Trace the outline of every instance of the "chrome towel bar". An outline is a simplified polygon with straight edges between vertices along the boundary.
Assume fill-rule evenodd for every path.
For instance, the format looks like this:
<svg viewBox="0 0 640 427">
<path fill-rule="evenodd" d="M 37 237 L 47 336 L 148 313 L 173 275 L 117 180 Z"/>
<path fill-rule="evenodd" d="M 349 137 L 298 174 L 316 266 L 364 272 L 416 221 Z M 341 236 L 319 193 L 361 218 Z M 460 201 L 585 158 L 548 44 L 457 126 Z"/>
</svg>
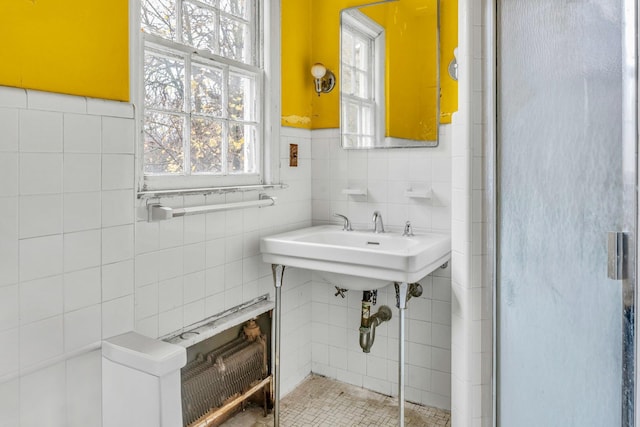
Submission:
<svg viewBox="0 0 640 427">
<path fill-rule="evenodd" d="M 276 201 L 276 197 L 261 193 L 258 200 L 240 202 L 200 206 L 181 208 L 173 208 L 156 204 L 148 204 L 148 222 L 166 220 L 177 217 L 206 213 L 223 211 L 253 207 L 266 207 L 275 205 Z"/>
</svg>

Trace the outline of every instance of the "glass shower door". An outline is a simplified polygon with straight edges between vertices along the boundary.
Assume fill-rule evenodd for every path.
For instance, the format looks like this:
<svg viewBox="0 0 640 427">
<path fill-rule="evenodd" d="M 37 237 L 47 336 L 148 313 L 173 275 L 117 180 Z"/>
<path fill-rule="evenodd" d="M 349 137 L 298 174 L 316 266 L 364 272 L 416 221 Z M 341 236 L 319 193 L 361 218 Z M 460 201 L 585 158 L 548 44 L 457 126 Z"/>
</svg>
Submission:
<svg viewBox="0 0 640 427">
<path fill-rule="evenodd" d="M 633 426 L 635 257 L 636 233 L 636 52 L 635 1 L 603 0 L 497 0 L 497 148 L 496 215 L 497 249 L 496 257 L 497 405 L 498 425 L 507 427 L 550 426 Z M 625 280 L 614 280 L 608 277 L 608 232 L 625 231 L 626 255 Z"/>
</svg>

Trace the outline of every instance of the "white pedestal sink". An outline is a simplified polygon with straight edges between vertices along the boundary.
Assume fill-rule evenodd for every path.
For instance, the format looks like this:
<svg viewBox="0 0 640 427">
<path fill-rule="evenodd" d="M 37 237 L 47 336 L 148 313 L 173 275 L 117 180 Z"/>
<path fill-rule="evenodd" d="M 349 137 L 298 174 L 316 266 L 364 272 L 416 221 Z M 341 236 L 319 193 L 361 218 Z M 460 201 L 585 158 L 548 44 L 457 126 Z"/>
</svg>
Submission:
<svg viewBox="0 0 640 427">
<path fill-rule="evenodd" d="M 409 285 L 418 281 L 449 261 L 451 253 L 451 239 L 448 234 L 432 233 L 418 233 L 410 237 L 395 233 L 374 233 L 370 231 L 343 231 L 340 226 L 326 225 L 301 229 L 263 238 L 260 244 L 263 261 L 272 264 L 276 291 L 275 312 L 275 363 L 274 382 L 275 388 L 274 427 L 279 427 L 279 418 L 280 380 L 279 376 L 281 292 L 282 282 L 285 266 L 316 270 L 328 282 L 339 287 L 352 290 L 371 290 L 381 288 L 392 282 L 397 284 L 400 331 L 399 347 L 399 426 L 404 426 L 404 337 L 405 323 L 404 314 L 406 307 Z"/>
</svg>

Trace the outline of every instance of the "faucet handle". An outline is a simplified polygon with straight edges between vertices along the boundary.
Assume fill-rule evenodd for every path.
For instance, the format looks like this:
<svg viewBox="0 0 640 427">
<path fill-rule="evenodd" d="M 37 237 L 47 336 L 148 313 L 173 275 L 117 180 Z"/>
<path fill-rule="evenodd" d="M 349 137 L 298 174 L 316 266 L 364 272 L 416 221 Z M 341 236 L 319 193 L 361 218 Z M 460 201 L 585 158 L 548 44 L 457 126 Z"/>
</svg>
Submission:
<svg viewBox="0 0 640 427">
<path fill-rule="evenodd" d="M 402 236 L 405 236 L 410 237 L 414 236 L 413 229 L 412 231 L 412 226 L 410 221 L 406 221 L 404 229 Z"/>
<path fill-rule="evenodd" d="M 349 220 L 347 216 L 338 213 L 334 213 L 333 216 L 342 218 L 344 221 L 343 230 L 346 231 L 353 231 L 350 220 Z"/>
</svg>

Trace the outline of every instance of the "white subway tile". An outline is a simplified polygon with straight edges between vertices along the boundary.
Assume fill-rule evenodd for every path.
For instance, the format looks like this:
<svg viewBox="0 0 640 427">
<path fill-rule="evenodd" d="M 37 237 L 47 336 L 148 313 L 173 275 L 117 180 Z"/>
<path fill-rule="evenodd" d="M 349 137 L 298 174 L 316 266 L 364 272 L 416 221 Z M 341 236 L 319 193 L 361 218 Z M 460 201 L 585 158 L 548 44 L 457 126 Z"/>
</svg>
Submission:
<svg viewBox="0 0 640 427">
<path fill-rule="evenodd" d="M 431 344 L 436 347 L 447 349 L 451 349 L 451 326 L 447 325 L 442 325 L 433 323 L 432 326 L 432 340 Z"/>
<path fill-rule="evenodd" d="M 159 330 L 159 322 L 157 314 L 156 316 L 152 316 L 144 319 L 141 319 L 136 322 L 135 331 L 143 335 L 153 338 L 159 337 L 158 328 Z"/>
<path fill-rule="evenodd" d="M 448 302 L 451 302 L 451 282 L 450 278 L 442 277 L 433 277 L 433 299 L 436 300 Z"/>
<path fill-rule="evenodd" d="M 203 242 L 193 244 L 184 246 L 183 257 L 183 266 L 185 274 L 191 273 L 199 271 L 204 271 L 206 266 L 206 257 L 205 248 L 206 246 L 204 242 Z"/>
<path fill-rule="evenodd" d="M 159 244 L 161 249 L 182 246 L 184 243 L 184 225 L 183 218 L 175 218 L 165 221 L 161 221 L 159 224 Z"/>
<path fill-rule="evenodd" d="M 132 294 L 134 289 L 134 260 L 125 260 L 127 261 L 104 265 L 102 267 L 102 302 Z"/>
<path fill-rule="evenodd" d="M 206 267 L 213 267 L 221 265 L 225 263 L 226 251 L 226 239 L 222 238 L 221 239 L 211 240 L 207 241 L 205 250 L 206 252 Z"/>
<path fill-rule="evenodd" d="M 158 306 L 159 312 L 163 312 L 182 306 L 184 302 L 184 297 L 183 276 L 159 282 L 158 299 Z"/>
<path fill-rule="evenodd" d="M 134 310 L 133 295 L 123 297 L 102 303 L 102 339 L 104 339 L 130 331 L 134 330 Z"/>
<path fill-rule="evenodd" d="M 449 396 L 451 395 L 451 376 L 449 373 L 436 371 L 431 371 L 432 376 L 431 391 L 435 392 L 442 395 Z"/>
<path fill-rule="evenodd" d="M 135 171 L 134 156 L 129 154 L 106 154 L 102 156 L 102 189 L 105 190 L 126 189 L 130 189 L 134 188 L 134 177 Z"/>
<path fill-rule="evenodd" d="M 135 261 L 135 283 L 136 287 L 143 286 L 152 283 L 157 283 L 159 276 L 159 266 L 161 259 L 160 253 L 153 252 L 136 256 Z"/>
<path fill-rule="evenodd" d="M 156 283 L 136 288 L 135 295 L 135 316 L 137 320 L 146 318 L 152 316 L 157 315 L 159 311 L 158 308 L 158 301 L 159 297 L 158 292 L 158 286 Z"/>
<path fill-rule="evenodd" d="M 100 230 L 89 230 L 72 233 L 68 233 L 64 235 L 64 271 L 69 272 L 99 266 L 101 262 L 101 234 Z"/>
<path fill-rule="evenodd" d="M 180 307 L 175 309 L 161 313 L 160 313 L 158 317 L 159 321 L 158 332 L 159 336 L 164 336 L 176 331 L 180 330 L 183 326 L 183 311 L 182 307 Z"/>
<path fill-rule="evenodd" d="M 115 190 L 111 191 L 102 191 L 102 227 L 108 227 L 133 223 L 134 219 L 134 207 L 133 209 L 134 194 L 132 190 Z"/>
<path fill-rule="evenodd" d="M 49 153 L 45 154 L 37 153 L 24 153 L 20 155 L 19 184 L 19 190 L 21 195 L 62 193 L 63 171 L 63 155 L 56 153 Z M 0 155 L 0 162 L 2 161 Z"/>
<path fill-rule="evenodd" d="M 64 311 L 68 312 L 97 304 L 101 302 L 101 292 L 100 269 L 101 268 L 97 267 L 65 274 L 64 277 Z"/>
<path fill-rule="evenodd" d="M 100 426 L 102 421 L 102 371 L 101 367 L 102 360 L 100 351 L 95 351 L 66 361 L 66 375 L 67 421 L 67 427 L 75 427 Z"/>
<path fill-rule="evenodd" d="M 8 151 L 9 152 L 17 152 L 19 147 L 19 110 L 6 108 L 0 108 L 0 152 Z"/>
<path fill-rule="evenodd" d="M 62 233 L 63 199 L 61 194 L 47 195 L 26 196 L 20 197 L 20 218 L 19 235 L 21 239 Z"/>
<path fill-rule="evenodd" d="M 239 287 L 243 282 L 242 260 L 235 261 L 225 264 L 225 290 L 228 290 L 232 288 Z"/>
<path fill-rule="evenodd" d="M 183 293 L 184 303 L 190 303 L 199 300 L 204 300 L 205 296 L 206 280 L 206 275 L 205 271 L 200 271 L 190 274 L 186 274 L 184 277 L 184 284 Z"/>
<path fill-rule="evenodd" d="M 224 266 L 223 264 L 212 268 L 208 268 L 205 272 L 205 291 L 207 296 L 209 296 L 222 293 L 225 289 L 224 274 Z"/>
<path fill-rule="evenodd" d="M 184 243 L 187 244 L 201 242 L 205 240 L 206 236 L 206 215 L 193 215 L 191 216 L 184 217 L 183 223 L 184 227 Z"/>
<path fill-rule="evenodd" d="M 108 117 L 102 117 L 102 152 L 105 153 L 133 154 L 135 147 L 134 125 L 134 121 L 131 119 Z"/>
<path fill-rule="evenodd" d="M 433 347 L 431 347 L 431 352 L 432 362 L 431 367 L 435 370 L 446 373 L 451 373 L 451 351 L 449 350 Z"/>
<path fill-rule="evenodd" d="M 19 372 L 20 362 L 20 332 L 19 328 L 13 328 L 0 332 L 0 338 L 3 344 L 0 348 L 0 376 L 12 374 Z M 0 420 L 2 420 L 2 416 L 0 412 Z M 2 407 L 2 403 L 0 403 L 0 407 Z"/>
<path fill-rule="evenodd" d="M 160 280 L 164 280 L 177 277 L 182 276 L 184 271 L 183 258 L 183 246 L 169 249 L 158 252 L 158 262 L 157 266 L 158 272 L 158 277 Z"/>
<path fill-rule="evenodd" d="M 235 307 L 243 302 L 242 297 L 243 297 L 242 290 L 242 286 L 237 286 L 237 287 L 230 289 L 225 290 L 224 294 L 224 298 L 225 310 Z"/>
<path fill-rule="evenodd" d="M 18 282 L 18 255 L 19 251 L 18 238 L 18 197 L 12 197 L 10 198 L 0 198 L 0 211 L 3 215 L 0 215 L 0 286 L 10 284 L 14 284 Z"/>
<path fill-rule="evenodd" d="M 92 98 L 87 98 L 87 110 L 88 114 L 95 115 L 115 117 L 132 118 L 134 117 L 134 112 L 133 105 L 125 102 L 107 100 Z"/>
<path fill-rule="evenodd" d="M 61 362 L 54 365 L 25 376 L 21 377 L 20 382 L 20 427 L 37 427 L 42 426 L 43 422 L 52 427 L 63 427 L 67 426 L 66 410 L 66 392 L 65 394 L 66 374 L 65 363 Z M 43 414 L 46 414 L 46 421 L 43 421 Z"/>
<path fill-rule="evenodd" d="M 18 285 L 9 285 L 11 286 L 0 287 L 0 331 L 18 327 L 20 319 L 20 306 L 19 302 L 20 294 Z"/>
<path fill-rule="evenodd" d="M 0 153 L 0 197 L 15 196 L 18 194 L 18 153 Z"/>
<path fill-rule="evenodd" d="M 205 300 L 204 299 L 183 305 L 183 328 L 203 320 L 206 316 L 205 315 Z"/>
<path fill-rule="evenodd" d="M 67 153 L 101 153 L 101 121 L 100 117 L 81 114 L 65 114 L 63 127 L 64 137 L 64 151 Z"/>
<path fill-rule="evenodd" d="M 64 331 L 65 351 L 70 352 L 101 341 L 101 306 L 98 304 L 64 314 Z"/>
<path fill-rule="evenodd" d="M 63 353 L 63 316 L 60 315 L 43 320 L 25 325 L 20 328 L 20 368 L 24 369 L 32 365 L 46 361 Z"/>
<path fill-rule="evenodd" d="M 61 112 L 86 113 L 86 98 L 77 96 L 34 90 L 29 90 L 27 93 L 28 108 L 35 110 L 44 110 Z"/>
<path fill-rule="evenodd" d="M 122 261 L 133 258 L 134 254 L 133 245 L 134 247 L 134 237 L 133 224 L 102 229 L 102 263 L 107 264 Z"/>
<path fill-rule="evenodd" d="M 225 250 L 225 263 L 241 260 L 243 255 L 243 235 L 237 235 L 230 237 L 226 238 Z"/>
<path fill-rule="evenodd" d="M 63 150 L 63 115 L 59 113 L 47 111 L 23 110 L 20 113 L 19 125 L 20 135 L 20 152 L 48 152 L 61 153 Z"/>
<path fill-rule="evenodd" d="M 54 316 L 62 314 L 63 310 L 63 277 L 59 275 L 37 280 L 24 282 L 20 283 L 20 321 L 23 325 Z"/>
<path fill-rule="evenodd" d="M 219 313 L 223 312 L 225 308 L 224 303 L 224 292 L 222 292 L 217 294 L 209 296 L 205 299 L 205 316 L 212 316 Z"/>
<path fill-rule="evenodd" d="M 64 158 L 64 190 L 66 193 L 77 192 L 100 191 L 101 187 L 101 157 L 97 154 L 73 154 L 65 153 Z"/>
<path fill-rule="evenodd" d="M 158 250 L 159 248 L 159 237 L 160 239 L 159 230 L 159 222 L 139 221 L 135 223 L 135 244 L 136 254 L 141 254 Z"/>
<path fill-rule="evenodd" d="M 98 190 L 94 192 L 68 193 L 64 194 L 63 201 L 63 228 L 65 233 L 101 228 L 101 194 Z"/>
<path fill-rule="evenodd" d="M 4 107 L 19 108 L 27 108 L 27 91 L 24 89 L 4 86 L 0 86 L 0 106 Z"/>
<path fill-rule="evenodd" d="M 19 379 L 9 381 L 0 384 L 0 425 L 5 426 L 19 426 L 20 408 L 20 392 Z"/>
<path fill-rule="evenodd" d="M 62 235 L 48 236 L 22 240 L 19 243 L 19 248 L 20 254 L 19 259 L 20 279 L 24 281 L 61 274 L 63 270 L 63 242 Z"/>
</svg>

